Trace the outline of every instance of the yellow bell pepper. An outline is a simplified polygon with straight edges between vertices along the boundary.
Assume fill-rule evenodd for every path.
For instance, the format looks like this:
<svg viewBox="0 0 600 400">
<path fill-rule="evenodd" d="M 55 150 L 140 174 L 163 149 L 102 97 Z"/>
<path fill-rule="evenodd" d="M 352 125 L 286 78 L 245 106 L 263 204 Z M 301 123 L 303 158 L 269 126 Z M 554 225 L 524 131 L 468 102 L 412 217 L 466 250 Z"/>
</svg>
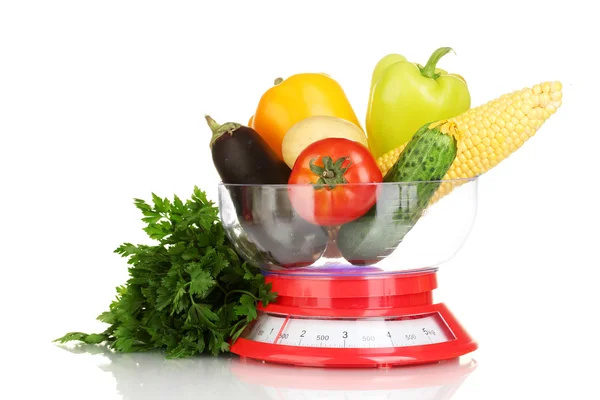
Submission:
<svg viewBox="0 0 600 400">
<path fill-rule="evenodd" d="M 253 117 L 250 122 L 253 129 L 260 134 L 275 152 L 283 159 L 282 152 L 282 144 L 284 136 L 291 127 L 298 122 L 310 116 L 323 115 L 341 118 L 353 123 L 362 129 L 358 121 L 355 113 L 341 86 L 328 75 L 320 73 L 303 73 L 290 76 L 286 79 L 278 78 L 272 87 L 265 92 L 260 99 Z"/>
</svg>

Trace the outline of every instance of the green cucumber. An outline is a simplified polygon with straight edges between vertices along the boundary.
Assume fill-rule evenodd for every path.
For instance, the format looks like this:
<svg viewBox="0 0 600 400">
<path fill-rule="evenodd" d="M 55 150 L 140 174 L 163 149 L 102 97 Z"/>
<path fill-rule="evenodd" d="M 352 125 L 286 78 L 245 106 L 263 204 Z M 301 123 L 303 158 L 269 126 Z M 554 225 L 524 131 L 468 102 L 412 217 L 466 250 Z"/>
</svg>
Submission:
<svg viewBox="0 0 600 400">
<path fill-rule="evenodd" d="M 354 265 L 374 264 L 391 254 L 402 241 L 407 233 L 411 230 L 422 215 L 432 197 L 440 185 L 443 178 L 455 159 L 457 152 L 457 128 L 454 123 L 445 121 L 425 124 L 416 132 L 408 143 L 396 162 L 384 177 L 376 203 L 365 215 L 341 227 L 337 239 L 337 246 L 344 258 Z"/>
</svg>

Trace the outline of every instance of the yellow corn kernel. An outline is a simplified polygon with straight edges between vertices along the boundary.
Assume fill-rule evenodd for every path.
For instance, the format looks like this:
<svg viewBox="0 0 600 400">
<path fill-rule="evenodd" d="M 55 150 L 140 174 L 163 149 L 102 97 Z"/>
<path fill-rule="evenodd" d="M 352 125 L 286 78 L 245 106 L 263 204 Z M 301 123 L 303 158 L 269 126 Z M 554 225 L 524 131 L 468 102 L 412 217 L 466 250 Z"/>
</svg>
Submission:
<svg viewBox="0 0 600 400">
<path fill-rule="evenodd" d="M 544 93 L 548 93 L 550 92 L 550 88 L 551 84 L 550 82 L 544 82 L 542 85 L 542 92 Z"/>
<path fill-rule="evenodd" d="M 444 178 L 445 180 L 463 178 L 473 178 L 486 172 L 508 157 L 534 135 L 543 124 L 562 105 L 562 83 L 557 82 L 545 82 L 517 91 L 503 95 L 485 104 L 468 110 L 462 114 L 447 120 L 455 123 L 460 133 L 461 142 L 458 147 L 458 154 Z M 384 176 L 395 163 L 405 146 L 405 144 L 377 158 L 377 164 Z M 432 204 L 462 183 L 456 182 L 443 182 L 429 203 Z"/>
<path fill-rule="evenodd" d="M 550 103 L 550 97 L 548 93 L 542 93 L 540 97 L 540 106 L 544 107 L 548 104 Z"/>
<path fill-rule="evenodd" d="M 376 161 L 378 167 L 384 176 L 394 164 L 398 158 L 404 146 L 394 149 L 378 158 Z"/>
</svg>

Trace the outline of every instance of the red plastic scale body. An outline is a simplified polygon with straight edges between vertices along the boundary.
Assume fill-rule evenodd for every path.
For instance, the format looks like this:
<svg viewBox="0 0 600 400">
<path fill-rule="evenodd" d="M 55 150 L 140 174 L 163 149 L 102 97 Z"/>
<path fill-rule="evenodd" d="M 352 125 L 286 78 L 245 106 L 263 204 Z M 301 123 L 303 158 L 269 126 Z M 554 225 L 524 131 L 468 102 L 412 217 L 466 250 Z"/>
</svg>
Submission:
<svg viewBox="0 0 600 400">
<path fill-rule="evenodd" d="M 272 283 L 272 291 L 279 293 L 276 301 L 263 308 L 259 306 L 260 314 L 257 322 L 264 316 L 272 315 L 280 318 L 281 324 L 274 325 L 277 330 L 270 340 L 253 340 L 245 333 L 231 346 L 231 351 L 239 356 L 269 362 L 304 366 L 327 367 L 387 367 L 399 365 L 422 364 L 451 359 L 467 354 L 477 349 L 477 344 L 461 325 L 444 303 L 433 303 L 433 290 L 437 288 L 437 276 L 435 272 L 381 275 L 343 276 L 273 275 L 266 276 L 266 281 Z M 435 319 L 439 334 L 445 338 L 438 343 L 392 345 L 371 347 L 365 346 L 346 348 L 334 347 L 330 344 L 310 345 L 282 343 L 290 334 L 281 336 L 291 320 L 297 321 L 318 320 L 323 322 L 337 320 L 352 321 L 359 332 L 361 321 L 369 320 L 388 321 L 402 321 L 406 319 L 417 319 L 429 316 Z M 250 325 L 248 331 L 254 328 Z"/>
</svg>

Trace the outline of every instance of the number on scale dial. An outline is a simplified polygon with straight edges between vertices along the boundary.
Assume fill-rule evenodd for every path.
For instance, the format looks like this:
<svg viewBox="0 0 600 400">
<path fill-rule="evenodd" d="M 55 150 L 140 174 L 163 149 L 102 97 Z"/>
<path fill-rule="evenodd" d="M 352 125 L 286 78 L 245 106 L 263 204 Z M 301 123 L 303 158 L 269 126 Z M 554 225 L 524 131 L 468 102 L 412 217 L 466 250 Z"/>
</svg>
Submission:
<svg viewBox="0 0 600 400">
<path fill-rule="evenodd" d="M 374 319 L 357 320 L 345 319 L 325 319 L 287 318 L 281 316 L 261 313 L 254 327 L 243 336 L 247 339 L 268 343 L 295 346 L 345 348 L 379 348 L 424 345 L 444 342 L 453 339 L 452 335 L 447 335 L 443 322 L 437 314 L 428 315 L 417 318 L 392 320 Z"/>
</svg>

